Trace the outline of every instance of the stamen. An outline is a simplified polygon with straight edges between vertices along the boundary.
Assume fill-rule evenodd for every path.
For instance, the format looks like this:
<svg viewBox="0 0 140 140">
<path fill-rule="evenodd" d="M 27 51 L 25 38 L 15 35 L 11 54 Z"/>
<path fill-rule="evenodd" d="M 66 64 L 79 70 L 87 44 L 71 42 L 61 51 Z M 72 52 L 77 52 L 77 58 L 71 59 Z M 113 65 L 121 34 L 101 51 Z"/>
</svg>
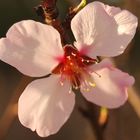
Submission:
<svg viewBox="0 0 140 140">
<path fill-rule="evenodd" d="M 70 53 L 74 56 L 76 56 L 76 54 L 74 52 Z"/>
<path fill-rule="evenodd" d="M 96 63 L 98 63 L 96 59 L 94 59 L 82 54 L 77 50 L 70 45 L 66 45 L 64 48 L 64 52 L 65 52 L 63 59 L 59 65 L 51 72 L 55 74 L 59 74 L 61 75 L 60 82 L 61 86 L 63 86 L 66 79 L 70 82 L 72 86 L 69 90 L 69 93 L 71 93 L 73 88 L 77 90 L 77 89 L 82 88 L 82 90 L 89 91 L 93 89 L 96 85 L 92 76 L 93 71 L 90 72 L 89 67 L 90 66 Z M 102 76 L 95 72 L 93 73 L 97 74 L 100 78 Z"/>
<path fill-rule="evenodd" d="M 78 82 L 79 78 L 78 80 L 76 76 L 72 76 L 72 80 L 71 78 L 72 82 L 72 85 L 74 89 L 78 89 L 79 87 L 79 83 Z"/>
<path fill-rule="evenodd" d="M 71 61 L 70 63 L 71 67 L 73 64 Z"/>
<path fill-rule="evenodd" d="M 60 81 L 60 85 L 63 86 L 64 84 L 65 76 L 62 72 L 61 74 Z"/>
<path fill-rule="evenodd" d="M 96 87 L 96 84 L 94 83 L 89 82 L 89 85 L 93 87 Z"/>
<path fill-rule="evenodd" d="M 64 84 L 60 79 L 60 85 L 63 86 Z"/>
<path fill-rule="evenodd" d="M 100 79 L 101 77 L 101 75 L 94 71 L 93 71 L 95 74 L 99 76 Z"/>
<path fill-rule="evenodd" d="M 90 87 L 87 82 L 88 81 L 84 81 L 81 85 L 81 89 L 88 92 L 89 90 L 90 92 Z"/>
<path fill-rule="evenodd" d="M 72 89 L 71 86 L 68 93 L 71 94 L 72 93 Z"/>
<path fill-rule="evenodd" d="M 92 76 L 90 72 L 84 70 L 81 74 L 82 75 L 81 88 L 83 90 L 88 92 L 89 91 L 96 86 L 96 85 Z"/>
<path fill-rule="evenodd" d="M 70 61 L 71 57 L 72 56 L 67 56 L 67 60 L 68 58 Z"/>
</svg>

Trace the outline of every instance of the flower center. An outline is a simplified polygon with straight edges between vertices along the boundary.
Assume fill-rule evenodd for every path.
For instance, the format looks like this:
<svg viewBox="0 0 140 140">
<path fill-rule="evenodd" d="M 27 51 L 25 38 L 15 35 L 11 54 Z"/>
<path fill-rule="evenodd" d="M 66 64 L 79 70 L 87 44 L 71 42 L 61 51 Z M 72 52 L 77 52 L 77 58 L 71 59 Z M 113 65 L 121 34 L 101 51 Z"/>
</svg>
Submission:
<svg viewBox="0 0 140 140">
<path fill-rule="evenodd" d="M 73 88 L 77 89 L 81 87 L 82 88 L 85 90 L 90 90 L 91 87 L 95 87 L 95 84 L 90 72 L 89 67 L 91 65 L 97 63 L 97 60 L 84 55 L 81 53 L 76 49 L 70 45 L 66 45 L 64 48 L 64 56 L 62 60 L 58 65 L 52 72 L 54 74 L 61 74 L 61 78 L 60 82 L 62 86 L 64 84 L 64 80 L 67 79 L 71 82 Z"/>
</svg>

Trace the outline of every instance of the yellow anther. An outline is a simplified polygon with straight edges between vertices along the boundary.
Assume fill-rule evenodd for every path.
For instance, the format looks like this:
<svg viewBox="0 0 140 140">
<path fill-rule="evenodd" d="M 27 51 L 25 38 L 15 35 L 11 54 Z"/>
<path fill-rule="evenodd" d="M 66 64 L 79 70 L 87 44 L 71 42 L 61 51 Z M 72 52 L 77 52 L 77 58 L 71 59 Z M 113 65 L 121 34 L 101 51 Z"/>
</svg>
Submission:
<svg viewBox="0 0 140 140">
<path fill-rule="evenodd" d="M 94 83 L 89 82 L 89 85 L 93 87 L 96 87 L 96 84 Z"/>
<path fill-rule="evenodd" d="M 83 88 L 83 91 L 89 92 L 91 90 L 88 88 Z"/>
</svg>

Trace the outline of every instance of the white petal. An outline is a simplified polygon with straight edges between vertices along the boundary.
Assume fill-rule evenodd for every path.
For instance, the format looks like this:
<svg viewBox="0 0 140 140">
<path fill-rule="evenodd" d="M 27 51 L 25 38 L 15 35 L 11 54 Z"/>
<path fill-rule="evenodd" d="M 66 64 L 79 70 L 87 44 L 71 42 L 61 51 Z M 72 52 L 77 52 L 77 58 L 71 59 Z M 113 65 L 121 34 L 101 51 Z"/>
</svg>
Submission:
<svg viewBox="0 0 140 140">
<path fill-rule="evenodd" d="M 23 74 L 31 76 L 41 76 L 46 75 L 51 72 L 52 69 L 59 63 L 56 59 L 56 57 L 64 55 L 63 54 L 63 50 L 61 44 L 60 36 L 59 34 L 53 27 L 36 22 L 31 20 L 26 20 L 28 21 L 22 21 L 13 25 L 9 30 L 7 33 L 7 37 L 5 38 L 0 39 L 0 59 L 5 62 L 13 66 L 23 73 Z"/>
<path fill-rule="evenodd" d="M 107 60 L 104 60 L 100 63 L 96 65 L 99 65 L 94 68 L 95 72 L 92 73 L 95 83 L 96 86 L 91 88 L 90 91 L 86 91 L 81 89 L 81 91 L 86 99 L 98 105 L 103 106 L 109 108 L 114 108 L 118 107 L 122 105 L 126 102 L 128 96 L 127 89 L 128 87 L 133 85 L 134 81 L 134 78 L 126 73 L 123 72 L 118 69 L 114 68 L 111 66 L 111 62 Z M 101 77 L 99 77 L 100 74 Z M 99 75 L 97 75 L 98 73 Z"/>
<path fill-rule="evenodd" d="M 69 117 L 73 109 L 75 102 L 75 96 L 73 92 L 69 93 L 70 84 L 66 82 L 65 82 L 63 86 L 60 83 L 60 77 L 56 75 L 49 76 L 51 77 L 33 81 L 31 84 L 30 83 L 24 91 L 19 100 L 19 105 L 18 112 L 20 121 L 24 126 L 29 128 L 33 131 L 35 131 L 36 130 L 39 136 L 44 137 L 48 136 L 57 132 L 67 120 Z"/>
<path fill-rule="evenodd" d="M 124 52 L 128 44 L 132 39 L 134 36 L 138 22 L 137 24 L 137 18 L 127 10 L 122 10 L 118 8 L 109 6 L 104 4 L 100 2 L 93 2 L 89 4 L 84 8 L 72 19 L 71 26 L 73 32 L 76 39 L 75 47 L 76 46 L 81 52 L 86 54 L 92 56 L 90 57 L 97 56 L 116 56 Z"/>
</svg>

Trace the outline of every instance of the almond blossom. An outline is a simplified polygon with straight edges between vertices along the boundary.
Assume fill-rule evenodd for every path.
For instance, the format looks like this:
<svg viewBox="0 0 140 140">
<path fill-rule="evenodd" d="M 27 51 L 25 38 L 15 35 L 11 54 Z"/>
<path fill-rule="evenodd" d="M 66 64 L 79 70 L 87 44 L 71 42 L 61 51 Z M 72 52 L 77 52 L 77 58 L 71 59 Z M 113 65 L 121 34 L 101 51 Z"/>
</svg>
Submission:
<svg viewBox="0 0 140 140">
<path fill-rule="evenodd" d="M 31 20 L 27 20 L 16 23 L 11 27 L 7 33 L 6 38 L 0 38 L 0 59 L 16 68 L 21 72 L 26 75 L 34 77 L 40 77 L 51 74 L 49 77 L 35 80 L 28 85 L 20 97 L 19 102 L 18 113 L 20 122 L 25 126 L 38 133 L 39 136 L 44 137 L 56 133 L 68 119 L 73 109 L 75 102 L 75 95 L 72 89 L 79 89 L 84 97 L 89 101 L 101 106 L 109 108 L 115 108 L 124 104 L 128 97 L 127 88 L 134 83 L 134 78 L 126 73 L 123 72 L 114 67 L 109 59 L 104 59 L 99 64 L 97 56 L 112 57 L 122 54 L 134 36 L 137 25 L 137 18 L 127 10 L 122 10 L 119 8 L 109 6 L 99 2 L 92 2 L 83 8 L 71 21 L 71 28 L 76 40 L 73 45 L 68 44 L 62 47 L 60 36 L 57 30 L 50 26 Z"/>
</svg>

